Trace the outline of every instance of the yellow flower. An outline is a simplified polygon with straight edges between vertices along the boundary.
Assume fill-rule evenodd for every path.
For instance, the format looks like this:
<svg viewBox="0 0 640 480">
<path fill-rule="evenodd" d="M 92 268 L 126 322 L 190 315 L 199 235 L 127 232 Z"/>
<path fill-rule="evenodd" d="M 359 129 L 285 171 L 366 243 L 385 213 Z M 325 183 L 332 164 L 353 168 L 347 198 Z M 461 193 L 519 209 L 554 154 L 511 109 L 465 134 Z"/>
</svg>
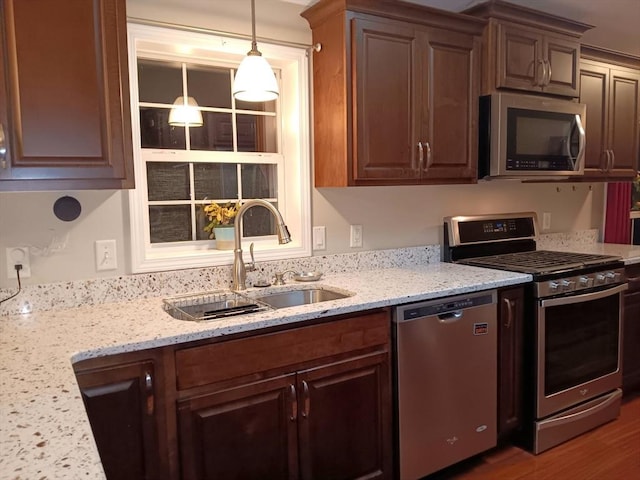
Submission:
<svg viewBox="0 0 640 480">
<path fill-rule="evenodd" d="M 210 223 L 204 227 L 204 231 L 205 231 L 211 234 L 214 228 L 218 226 L 233 225 L 236 216 L 240 206 L 239 206 L 238 202 L 221 204 L 213 202 L 208 205 L 203 206 L 203 210 Z"/>
</svg>

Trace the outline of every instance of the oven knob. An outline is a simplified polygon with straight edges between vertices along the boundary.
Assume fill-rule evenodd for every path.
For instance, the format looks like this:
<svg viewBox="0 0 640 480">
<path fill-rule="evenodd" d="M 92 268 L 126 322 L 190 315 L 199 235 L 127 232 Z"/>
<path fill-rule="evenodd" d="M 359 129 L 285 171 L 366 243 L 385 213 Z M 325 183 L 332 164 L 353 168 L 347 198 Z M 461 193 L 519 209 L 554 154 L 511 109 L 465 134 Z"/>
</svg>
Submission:
<svg viewBox="0 0 640 480">
<path fill-rule="evenodd" d="M 583 276 L 579 278 L 579 286 L 582 288 L 588 288 L 592 287 L 594 283 L 594 279 L 590 277 L 584 276 Z"/>
<path fill-rule="evenodd" d="M 608 283 L 612 283 L 616 281 L 616 273 L 612 272 L 607 272 L 605 275 L 606 281 L 604 282 Z M 618 274 L 617 274 L 618 276 L 620 275 Z"/>
<path fill-rule="evenodd" d="M 603 284 L 606 282 L 606 278 L 605 275 L 600 273 L 596 275 L 595 282 L 597 284 Z"/>
<path fill-rule="evenodd" d="M 562 280 L 561 282 L 562 290 L 565 291 L 569 291 L 574 289 L 575 287 L 575 281 L 566 280 Z"/>
<path fill-rule="evenodd" d="M 552 281 L 550 282 L 549 283 L 549 291 L 552 292 L 556 292 L 558 291 L 560 286 L 557 282 Z"/>
</svg>

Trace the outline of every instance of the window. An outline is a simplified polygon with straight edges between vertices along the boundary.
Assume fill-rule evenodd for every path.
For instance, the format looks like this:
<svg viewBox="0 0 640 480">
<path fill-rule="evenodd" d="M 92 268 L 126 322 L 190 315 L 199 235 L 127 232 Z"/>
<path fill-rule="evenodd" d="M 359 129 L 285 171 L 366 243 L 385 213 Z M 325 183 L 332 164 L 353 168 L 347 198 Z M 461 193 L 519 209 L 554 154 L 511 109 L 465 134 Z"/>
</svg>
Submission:
<svg viewBox="0 0 640 480">
<path fill-rule="evenodd" d="M 260 43 L 260 50 L 273 66 L 280 83 L 280 99 L 271 102 L 255 103 L 236 101 L 231 92 L 235 70 L 250 47 L 250 41 L 164 28 L 129 24 L 129 58 L 136 187 L 130 194 L 130 208 L 132 247 L 132 271 L 139 272 L 228 264 L 232 263 L 232 251 L 215 249 L 216 243 L 203 228 L 208 223 L 202 208 L 211 202 L 222 204 L 256 198 L 267 200 L 280 210 L 292 235 L 292 244 L 278 245 L 271 214 L 264 207 L 253 207 L 245 213 L 242 227 L 243 243 L 254 242 L 256 260 L 280 259 L 310 255 L 310 180 L 307 52 L 305 48 L 284 47 Z"/>
</svg>

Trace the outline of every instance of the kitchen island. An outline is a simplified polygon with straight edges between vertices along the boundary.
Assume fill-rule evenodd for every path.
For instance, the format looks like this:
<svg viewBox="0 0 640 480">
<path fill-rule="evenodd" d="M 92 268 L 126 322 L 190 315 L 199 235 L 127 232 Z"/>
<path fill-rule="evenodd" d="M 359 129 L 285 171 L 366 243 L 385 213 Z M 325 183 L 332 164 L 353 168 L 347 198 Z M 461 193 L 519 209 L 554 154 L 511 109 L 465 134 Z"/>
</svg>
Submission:
<svg viewBox="0 0 640 480">
<path fill-rule="evenodd" d="M 349 298 L 302 306 L 261 312 L 201 323 L 175 320 L 164 311 L 162 298 L 154 298 L 0 317 L 0 469 L 4 478 L 12 479 L 51 478 L 105 478 L 73 370 L 73 363 L 87 359 L 217 337 L 283 325 L 300 326 L 305 321 L 411 302 L 524 283 L 531 280 L 530 275 L 442 263 L 423 266 L 381 269 L 328 275 L 317 285 L 346 290 L 355 294 Z"/>
</svg>

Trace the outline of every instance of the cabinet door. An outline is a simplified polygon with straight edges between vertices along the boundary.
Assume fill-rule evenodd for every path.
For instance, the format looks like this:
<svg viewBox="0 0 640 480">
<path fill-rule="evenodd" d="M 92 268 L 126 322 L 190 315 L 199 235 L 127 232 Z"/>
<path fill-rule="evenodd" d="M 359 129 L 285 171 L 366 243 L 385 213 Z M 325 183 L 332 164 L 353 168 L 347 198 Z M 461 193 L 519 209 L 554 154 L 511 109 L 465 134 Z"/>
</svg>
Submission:
<svg viewBox="0 0 640 480">
<path fill-rule="evenodd" d="M 355 137 L 352 142 L 352 172 L 356 184 L 364 184 L 374 181 L 391 183 L 395 180 L 406 184 L 408 179 L 418 179 L 417 156 L 418 152 L 416 116 L 419 112 L 421 103 L 420 92 L 416 87 L 416 73 L 419 69 L 418 45 L 414 29 L 406 24 L 390 20 L 373 21 L 357 18 L 352 21 L 352 47 L 354 69 L 352 73 L 353 96 L 356 102 L 353 117 Z"/>
<path fill-rule="evenodd" d="M 1 63 L 5 64 L 8 99 L 0 107 L 7 118 L 5 134 L 11 147 L 5 168 L 0 168 L 0 190 L 19 190 L 93 188 L 133 188 L 133 178 L 130 105 L 129 107 L 125 0 L 68 0 L 60 3 L 47 0 L 2 0 L 0 16 L 3 26 Z"/>
<path fill-rule="evenodd" d="M 297 386 L 299 398 L 299 412 L 300 466 L 303 479 L 365 479 L 392 478 L 391 453 L 391 402 L 388 353 L 376 353 L 298 373 Z"/>
<path fill-rule="evenodd" d="M 498 378 L 498 434 L 503 438 L 520 426 L 522 419 L 522 406 L 523 384 L 522 380 L 523 360 L 522 346 L 524 305 L 524 292 L 522 287 L 516 287 L 499 292 L 499 339 Z"/>
<path fill-rule="evenodd" d="M 544 81 L 543 92 L 574 97 L 579 97 L 579 68 L 580 44 L 577 42 L 557 37 L 547 36 L 544 43 L 544 55 L 547 62 L 546 80 Z"/>
<path fill-rule="evenodd" d="M 497 27 L 497 36 L 496 87 L 502 87 L 533 91 L 540 91 L 544 73 L 543 56 L 543 37 L 540 33 L 515 25 L 500 23 Z"/>
<path fill-rule="evenodd" d="M 425 67 L 420 78 L 424 101 L 424 109 L 421 113 L 421 133 L 419 139 L 422 144 L 422 157 L 419 162 L 422 181 L 426 183 L 444 182 L 449 183 L 472 182 L 477 179 L 477 118 L 478 99 L 480 92 L 480 38 L 448 31 L 432 29 L 424 32 L 426 38 L 422 44 Z"/>
<path fill-rule="evenodd" d="M 579 101 L 587 105 L 587 121 L 585 127 L 586 138 L 585 167 L 585 174 L 591 176 L 605 176 L 609 157 L 607 153 L 607 134 L 609 87 L 609 67 L 594 62 L 582 61 L 580 71 L 580 88 Z"/>
<path fill-rule="evenodd" d="M 629 289 L 625 295 L 624 300 L 623 355 L 623 390 L 625 394 L 640 391 L 640 351 L 638 347 L 640 346 L 640 266 L 627 266 L 626 273 L 629 284 Z"/>
<path fill-rule="evenodd" d="M 77 379 L 106 476 L 109 480 L 136 480 L 157 478 L 158 457 L 156 428 L 155 424 L 154 365 L 151 361 L 142 362 L 79 373 Z"/>
<path fill-rule="evenodd" d="M 611 176 L 634 178 L 638 167 L 640 118 L 639 114 L 640 106 L 640 72 L 612 68 L 610 72 L 610 91 L 608 129 L 609 148 L 612 153 L 610 172 Z"/>
<path fill-rule="evenodd" d="M 183 480 L 244 479 L 294 479 L 298 477 L 297 456 L 296 418 L 297 414 L 295 384 L 295 374 L 278 377 L 184 400 L 178 402 L 178 438 Z"/>
</svg>

